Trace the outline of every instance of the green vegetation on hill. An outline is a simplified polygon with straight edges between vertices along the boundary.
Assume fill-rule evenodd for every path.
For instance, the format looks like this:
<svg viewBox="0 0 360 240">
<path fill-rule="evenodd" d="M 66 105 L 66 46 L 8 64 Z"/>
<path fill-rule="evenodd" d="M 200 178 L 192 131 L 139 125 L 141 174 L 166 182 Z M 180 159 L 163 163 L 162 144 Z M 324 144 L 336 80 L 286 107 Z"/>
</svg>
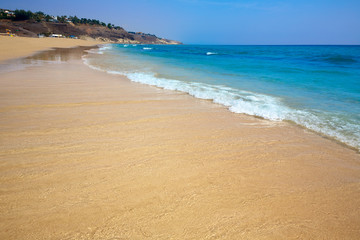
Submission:
<svg viewBox="0 0 360 240">
<path fill-rule="evenodd" d="M 44 13 L 45 12 L 37 11 L 39 12 L 34 12 L 23 10 L 18 10 L 12 11 L 8 10 L 0 9 L 0 19 L 8 19 L 13 21 L 17 21 L 32 20 L 39 22 L 45 21 L 46 22 L 72 23 L 76 25 L 81 24 L 85 24 L 102 26 L 107 27 L 110 29 L 124 29 L 119 26 L 115 26 L 114 24 L 109 23 L 107 24 L 96 19 L 79 18 L 76 16 L 65 16 L 67 15 L 59 16 L 55 17 Z"/>
<path fill-rule="evenodd" d="M 181 44 L 181 42 L 160 38 L 154 35 L 140 32 L 129 32 L 122 28 L 111 23 L 105 23 L 95 19 L 80 18 L 76 16 L 68 16 L 64 15 L 55 17 L 40 11 L 34 12 L 23 10 L 16 10 L 14 11 L 0 8 L 0 33 L 4 33 L 18 36 L 31 37 L 68 37 L 72 38 L 95 39 L 120 43 L 143 44 Z"/>
</svg>

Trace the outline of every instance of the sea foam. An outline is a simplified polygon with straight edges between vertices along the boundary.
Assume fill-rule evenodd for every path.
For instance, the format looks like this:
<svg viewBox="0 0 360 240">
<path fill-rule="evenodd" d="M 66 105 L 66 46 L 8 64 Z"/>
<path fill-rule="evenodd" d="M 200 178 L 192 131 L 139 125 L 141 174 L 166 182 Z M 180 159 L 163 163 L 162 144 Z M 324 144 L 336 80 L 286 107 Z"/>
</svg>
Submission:
<svg viewBox="0 0 360 240">
<path fill-rule="evenodd" d="M 87 51 L 88 53 L 99 54 L 104 54 L 104 51 L 112 49 L 112 46 L 109 44 L 103 44 L 105 45 L 100 45 L 98 49 L 91 49 Z"/>
<path fill-rule="evenodd" d="M 360 150 L 360 144 L 358 140 L 360 139 L 360 131 L 359 126 L 354 122 L 343 122 L 343 116 L 330 115 L 322 114 L 305 110 L 294 109 L 286 105 L 281 98 L 273 96 L 232 88 L 227 86 L 195 82 L 179 81 L 181 80 L 155 77 L 156 73 L 146 72 L 122 71 L 118 71 L 111 69 L 104 69 L 90 63 L 85 56 L 83 59 L 85 64 L 94 69 L 106 72 L 110 74 L 117 74 L 127 76 L 131 81 L 154 86 L 169 90 L 180 91 L 188 94 L 197 98 L 211 100 L 226 107 L 232 112 L 245 114 L 255 116 L 274 121 L 281 121 L 285 120 L 290 121 L 325 135 L 336 139 Z M 347 132 L 354 132 L 351 136 Z M 342 129 L 338 129 L 338 126 L 342 126 Z"/>
</svg>

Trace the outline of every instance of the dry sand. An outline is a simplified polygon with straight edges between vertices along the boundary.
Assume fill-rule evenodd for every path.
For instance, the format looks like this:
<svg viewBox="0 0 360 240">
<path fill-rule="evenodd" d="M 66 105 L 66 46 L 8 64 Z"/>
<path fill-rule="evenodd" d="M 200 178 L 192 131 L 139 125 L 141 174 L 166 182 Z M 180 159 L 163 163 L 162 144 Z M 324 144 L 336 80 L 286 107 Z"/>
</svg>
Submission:
<svg viewBox="0 0 360 240">
<path fill-rule="evenodd" d="M 105 42 L 97 41 L 91 41 L 76 39 L 54 38 L 36 38 L 18 37 L 0 36 L 0 61 L 22 57 L 24 57 L 33 54 L 34 52 L 43 50 L 57 47 L 58 48 L 66 48 L 80 46 L 92 46 L 98 44 L 102 44 Z"/>
<path fill-rule="evenodd" d="M 73 57 L 60 64 L 49 64 L 2 74 L 0 80 L 0 230 L 0 239 L 360 239 L 360 158 L 358 153 L 308 131 L 287 123 L 277 123 L 229 112 L 221 106 L 180 93 L 168 91 L 131 82 L 125 78 L 91 70 Z"/>
</svg>

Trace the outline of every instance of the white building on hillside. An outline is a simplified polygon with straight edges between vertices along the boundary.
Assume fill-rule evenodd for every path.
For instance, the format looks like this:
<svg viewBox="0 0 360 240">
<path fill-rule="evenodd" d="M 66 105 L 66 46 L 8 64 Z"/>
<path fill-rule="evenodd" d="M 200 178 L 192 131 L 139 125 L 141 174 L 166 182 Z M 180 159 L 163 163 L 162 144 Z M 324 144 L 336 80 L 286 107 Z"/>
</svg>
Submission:
<svg viewBox="0 0 360 240">
<path fill-rule="evenodd" d="M 61 34 L 51 34 L 50 37 L 55 38 L 63 38 L 63 35 Z"/>
</svg>

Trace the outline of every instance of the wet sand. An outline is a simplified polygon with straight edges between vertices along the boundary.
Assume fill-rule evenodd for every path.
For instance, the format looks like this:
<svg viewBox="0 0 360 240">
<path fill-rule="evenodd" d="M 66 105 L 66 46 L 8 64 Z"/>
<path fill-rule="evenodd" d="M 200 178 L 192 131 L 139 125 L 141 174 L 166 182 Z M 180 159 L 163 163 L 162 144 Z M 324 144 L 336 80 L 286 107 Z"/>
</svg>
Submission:
<svg viewBox="0 0 360 240">
<path fill-rule="evenodd" d="M 90 41 L 77 39 L 55 38 L 38 38 L 18 37 L 0 36 L 0 61 L 22 57 L 25 57 L 30 55 L 37 51 L 41 51 L 52 48 L 67 48 L 81 46 L 91 46 L 99 44 L 104 44 L 104 42 L 98 41 Z"/>
<path fill-rule="evenodd" d="M 272 122 L 229 112 L 224 107 L 177 92 L 168 91 L 131 82 L 125 78 L 93 70 L 82 64 L 76 53 L 70 57 L 51 57 L 60 60 L 55 64 L 45 64 L 2 74 L 0 78 L 0 230 L 0 239 L 360 239 L 360 155 L 354 151 L 306 130 L 284 122 Z"/>
</svg>

